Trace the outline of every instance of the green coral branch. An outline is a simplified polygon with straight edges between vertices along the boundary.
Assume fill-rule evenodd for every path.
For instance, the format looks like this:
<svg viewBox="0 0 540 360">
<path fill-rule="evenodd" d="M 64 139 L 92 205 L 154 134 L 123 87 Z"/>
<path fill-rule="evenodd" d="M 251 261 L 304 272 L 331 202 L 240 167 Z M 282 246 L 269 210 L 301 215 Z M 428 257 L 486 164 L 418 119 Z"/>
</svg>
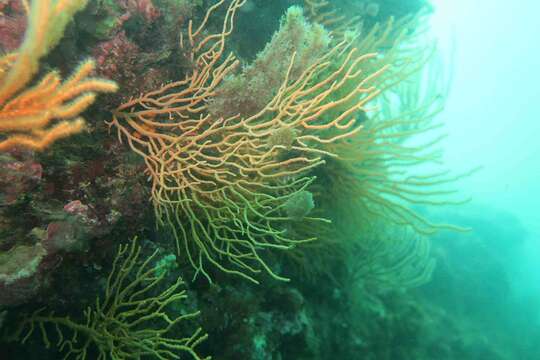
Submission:
<svg viewBox="0 0 540 360">
<path fill-rule="evenodd" d="M 155 295 L 156 290 L 162 285 L 167 272 L 162 268 L 168 265 L 164 261 L 152 266 L 156 259 L 157 250 L 140 264 L 141 248 L 135 237 L 130 244 L 120 246 L 108 278 L 104 298 L 96 298 L 96 304 L 84 311 L 84 321 L 79 322 L 66 317 L 55 316 L 54 312 L 45 313 L 45 309 L 38 310 L 21 323 L 15 337 L 23 343 L 27 341 L 38 327 L 45 345 L 48 349 L 52 346 L 50 329 L 54 328 L 56 341 L 54 345 L 60 351 L 65 353 L 64 359 L 87 360 L 97 352 L 97 360 L 139 359 L 146 356 L 161 360 L 180 359 L 207 360 L 211 358 L 198 355 L 195 348 L 208 337 L 200 327 L 187 337 L 176 338 L 172 333 L 179 329 L 184 321 L 198 316 L 199 312 L 170 316 L 167 311 L 168 307 L 187 298 L 186 290 L 179 290 L 184 283 L 179 277 L 173 285 Z"/>
</svg>

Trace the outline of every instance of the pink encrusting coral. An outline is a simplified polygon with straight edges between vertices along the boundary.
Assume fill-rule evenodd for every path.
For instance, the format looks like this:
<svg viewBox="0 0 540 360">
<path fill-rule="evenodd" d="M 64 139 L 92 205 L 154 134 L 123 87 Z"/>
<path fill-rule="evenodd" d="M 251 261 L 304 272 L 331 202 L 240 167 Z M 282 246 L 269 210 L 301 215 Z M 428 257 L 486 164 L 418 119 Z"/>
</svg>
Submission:
<svg viewBox="0 0 540 360">
<path fill-rule="evenodd" d="M 95 237 L 102 236 L 110 231 L 118 219 L 119 214 L 113 211 L 100 220 L 92 206 L 83 204 L 80 200 L 74 200 L 65 205 L 62 212 L 55 216 L 64 216 L 64 220 L 54 221 L 48 224 L 45 231 L 35 228 L 32 233 L 39 241 L 31 245 L 16 245 L 7 251 L 0 253 L 0 305 L 17 305 L 36 300 L 49 286 L 53 270 L 61 263 L 65 253 L 80 253 L 89 249 L 89 240 Z"/>
<path fill-rule="evenodd" d="M 125 20 L 133 15 L 140 15 L 149 23 L 153 22 L 161 16 L 159 9 L 152 3 L 152 0 L 119 0 L 118 2 L 121 7 L 127 12 L 121 17 Z"/>
<path fill-rule="evenodd" d="M 124 100 L 137 95 L 142 91 L 152 89 L 168 80 L 168 74 L 162 68 L 158 68 L 150 65 L 153 59 L 160 56 L 160 52 L 145 52 L 133 41 L 127 36 L 125 30 L 120 30 L 109 39 L 100 43 L 92 49 L 92 54 L 96 61 L 96 70 L 98 74 L 113 80 L 124 90 L 116 95 L 109 98 L 110 103 L 116 103 L 115 98 L 120 97 Z"/>
<path fill-rule="evenodd" d="M 43 173 L 43 169 L 41 164 L 35 161 L 31 155 L 23 155 L 22 157 L 16 158 L 9 154 L 0 156 L 0 205 L 10 205 L 15 203 L 26 194 L 36 187 L 41 180 Z"/>
<path fill-rule="evenodd" d="M 22 4 L 20 0 L 5 0 L 0 3 L 0 53 L 4 52 L 8 53 L 14 51 L 21 45 L 26 26 L 26 18 Z"/>
<path fill-rule="evenodd" d="M 74 200 L 65 205 L 63 209 L 65 216 L 65 220 L 51 222 L 47 226 L 46 236 L 43 237 L 42 243 L 44 247 L 49 253 L 68 252 L 80 252 L 88 249 L 90 239 L 105 235 L 110 231 L 117 221 L 119 217 L 119 213 L 111 209 L 109 213 L 100 218 L 93 206 L 84 204 L 79 200 Z"/>
<path fill-rule="evenodd" d="M 93 49 L 92 54 L 96 61 L 97 72 L 101 75 L 114 80 L 118 82 L 123 89 L 136 89 L 139 75 L 142 70 L 142 67 L 140 62 L 141 52 L 140 48 L 134 43 L 128 39 L 124 31 L 119 31 L 110 39 L 99 44 Z"/>
</svg>

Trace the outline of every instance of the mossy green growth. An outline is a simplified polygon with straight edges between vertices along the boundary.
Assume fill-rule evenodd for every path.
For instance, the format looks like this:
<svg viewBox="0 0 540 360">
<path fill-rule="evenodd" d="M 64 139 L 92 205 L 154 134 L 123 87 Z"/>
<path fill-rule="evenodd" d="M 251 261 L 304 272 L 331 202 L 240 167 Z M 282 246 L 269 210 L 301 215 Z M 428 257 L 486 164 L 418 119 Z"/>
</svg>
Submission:
<svg viewBox="0 0 540 360">
<path fill-rule="evenodd" d="M 173 254 L 169 254 L 158 260 L 155 266 L 155 272 L 156 276 L 160 276 L 163 274 L 167 275 L 171 271 L 177 267 L 176 258 L 177 257 Z"/>
<path fill-rule="evenodd" d="M 291 218 L 295 220 L 301 220 L 311 212 L 315 206 L 312 193 L 304 190 L 297 193 L 293 196 L 288 199 L 285 204 L 285 208 L 287 215 Z"/>
<path fill-rule="evenodd" d="M 166 25 L 166 27 L 173 26 L 177 26 L 179 22 L 181 25 L 187 25 L 187 21 L 193 18 L 194 13 L 196 12 L 197 8 L 201 8 L 204 4 L 203 0 L 155 0 L 154 3 L 161 11 L 162 16 L 162 20 Z"/>
<path fill-rule="evenodd" d="M 29 278 L 37 272 L 39 265 L 47 253 L 40 243 L 32 246 L 20 245 L 13 248 L 6 252 L 0 252 L 0 283 L 7 285 L 11 284 L 22 279 Z"/>
<path fill-rule="evenodd" d="M 256 334 L 253 339 L 254 357 L 256 359 L 262 359 L 267 358 L 268 354 L 268 345 L 267 340 L 265 336 L 261 334 Z"/>
<path fill-rule="evenodd" d="M 91 7 L 85 14 L 78 19 L 78 26 L 90 34 L 94 38 L 101 40 L 108 40 L 113 35 L 114 30 L 118 28 L 119 18 L 124 11 L 122 9 L 119 5 L 117 0 L 103 0 L 101 3 L 97 2 L 90 3 L 89 7 Z"/>
</svg>

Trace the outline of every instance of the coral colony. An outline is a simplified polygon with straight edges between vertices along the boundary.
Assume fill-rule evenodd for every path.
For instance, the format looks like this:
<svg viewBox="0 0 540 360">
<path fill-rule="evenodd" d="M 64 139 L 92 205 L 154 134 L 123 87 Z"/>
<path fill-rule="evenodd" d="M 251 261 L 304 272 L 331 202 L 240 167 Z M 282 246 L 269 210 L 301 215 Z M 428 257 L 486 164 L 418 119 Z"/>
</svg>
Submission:
<svg viewBox="0 0 540 360">
<path fill-rule="evenodd" d="M 328 301 L 343 304 L 350 289 L 405 289 L 429 282 L 435 263 L 430 254 L 430 235 L 444 229 L 463 230 L 451 224 L 431 222 L 421 207 L 458 203 L 450 186 L 460 178 L 445 171 L 422 172 L 417 165 L 440 161 L 438 124 L 433 121 L 444 103 L 444 86 L 429 70 L 436 50 L 423 31 L 429 12 L 419 0 L 395 13 L 383 2 L 360 0 L 353 17 L 323 0 L 294 1 L 295 5 L 245 0 L 93 0 L 7 0 L 0 4 L 0 328 L 11 352 L 46 346 L 52 355 L 73 359 L 269 359 L 281 346 L 291 359 L 316 359 L 330 333 L 316 334 L 311 324 L 307 294 L 296 282 L 315 283 L 324 278 L 328 285 L 318 287 Z M 267 44 L 252 44 L 247 30 L 250 15 L 277 10 L 280 15 L 259 17 Z M 300 338 L 296 351 L 287 347 L 286 337 Z M 432 135 L 427 142 L 411 145 L 410 139 Z"/>
</svg>

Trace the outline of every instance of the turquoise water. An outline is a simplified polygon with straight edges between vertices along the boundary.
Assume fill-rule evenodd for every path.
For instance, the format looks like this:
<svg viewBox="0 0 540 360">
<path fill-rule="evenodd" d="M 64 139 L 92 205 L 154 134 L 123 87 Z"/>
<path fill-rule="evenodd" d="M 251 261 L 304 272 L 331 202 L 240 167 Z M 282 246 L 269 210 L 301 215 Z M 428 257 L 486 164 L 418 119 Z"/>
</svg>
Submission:
<svg viewBox="0 0 540 360">
<path fill-rule="evenodd" d="M 540 93 L 535 90 L 540 74 L 534 60 L 539 50 L 534 40 L 540 33 L 533 14 L 538 10 L 538 3 L 529 1 L 508 2 L 498 1 L 478 1 L 473 3 L 467 2 L 436 2 L 437 11 L 432 21 L 434 29 L 439 35 L 442 47 L 453 57 L 454 74 L 451 92 L 443 116 L 449 135 L 445 156 L 447 163 L 454 169 L 466 168 L 466 163 L 475 162 L 483 165 L 483 170 L 463 182 L 463 189 L 473 194 L 473 199 L 465 211 L 471 216 L 470 224 L 476 234 L 484 234 L 484 245 L 498 259 L 501 275 L 491 278 L 487 272 L 478 271 L 478 279 L 487 283 L 474 291 L 480 294 L 485 291 L 486 304 L 495 304 L 502 298 L 499 310 L 486 314 L 487 322 L 507 319 L 508 332 L 516 335 L 516 348 L 522 347 L 522 352 L 508 354 L 509 358 L 538 358 L 538 350 L 523 345 L 536 333 L 540 322 L 537 309 L 540 302 L 540 219 L 536 207 L 540 194 L 538 179 L 540 164 L 540 149 L 536 137 L 540 127 L 537 121 L 539 111 L 536 105 L 540 100 Z M 495 282 L 504 275 L 507 289 L 489 289 L 488 282 Z M 474 263 L 480 267 L 485 263 L 479 253 Z"/>
</svg>

